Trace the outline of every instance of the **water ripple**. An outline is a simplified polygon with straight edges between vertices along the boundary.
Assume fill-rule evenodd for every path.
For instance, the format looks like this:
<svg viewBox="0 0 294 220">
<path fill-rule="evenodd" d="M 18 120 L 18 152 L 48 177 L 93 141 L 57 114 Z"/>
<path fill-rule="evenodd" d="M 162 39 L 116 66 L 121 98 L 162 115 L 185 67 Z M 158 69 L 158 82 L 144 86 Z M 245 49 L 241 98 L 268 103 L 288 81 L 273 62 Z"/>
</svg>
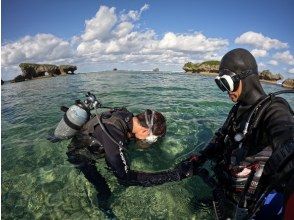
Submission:
<svg viewBox="0 0 294 220">
<path fill-rule="evenodd" d="M 167 169 L 174 165 L 186 154 L 200 150 L 209 140 L 217 128 L 223 123 L 232 104 L 227 98 L 225 93 L 221 93 L 216 87 L 212 78 L 180 73 L 120 72 L 113 72 L 91 73 L 29 81 L 1 86 L 2 94 L 1 104 L 2 166 L 2 218 L 7 219 L 33 219 L 37 218 L 46 219 L 104 219 L 105 215 L 98 209 L 95 189 L 67 161 L 65 153 L 69 141 L 53 144 L 46 141 L 47 133 L 51 133 L 63 114 L 59 109 L 62 105 L 69 106 L 73 104 L 75 100 L 84 98 L 84 93 L 91 90 L 105 105 L 114 106 L 125 106 L 136 114 L 148 108 L 152 108 L 162 112 L 166 116 L 168 127 L 166 138 L 151 148 L 143 151 L 136 148 L 134 144 L 129 148 L 132 152 L 129 156 L 132 168 L 137 170 L 152 171 Z M 106 179 L 113 193 L 111 206 L 116 216 L 120 219 L 212 219 L 211 207 L 205 202 L 211 193 L 208 188 L 197 177 L 176 183 L 169 183 L 151 188 L 133 187 L 125 188 L 119 185 L 112 173 L 107 170 L 105 162 L 102 160 L 96 165 Z M 267 92 L 278 91 L 278 87 L 270 85 L 264 85 Z M 284 95 L 293 107 L 294 100 L 288 95 Z"/>
</svg>

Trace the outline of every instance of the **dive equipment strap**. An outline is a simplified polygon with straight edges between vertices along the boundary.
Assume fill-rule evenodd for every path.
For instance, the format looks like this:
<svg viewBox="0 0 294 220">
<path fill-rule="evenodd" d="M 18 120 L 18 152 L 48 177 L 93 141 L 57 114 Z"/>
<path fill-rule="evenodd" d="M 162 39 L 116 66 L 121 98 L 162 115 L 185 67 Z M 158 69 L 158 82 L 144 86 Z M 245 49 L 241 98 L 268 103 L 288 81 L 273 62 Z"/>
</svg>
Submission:
<svg viewBox="0 0 294 220">
<path fill-rule="evenodd" d="M 65 113 L 63 117 L 65 123 L 71 128 L 75 130 L 79 130 L 83 127 L 81 126 L 76 125 L 69 120 L 66 113 Z"/>
<path fill-rule="evenodd" d="M 98 108 L 95 108 L 96 112 L 96 117 L 101 128 L 103 132 L 107 135 L 110 140 L 118 146 L 118 147 L 123 148 L 123 144 L 120 140 L 120 142 L 117 142 L 107 130 L 101 120 L 101 115 L 98 114 L 97 109 Z"/>
<path fill-rule="evenodd" d="M 246 196 L 251 184 L 253 179 L 256 172 L 259 168 L 259 164 L 257 163 L 255 163 L 250 166 L 251 170 L 251 171 L 244 187 L 244 189 L 241 196 L 239 201 L 236 207 L 235 214 L 235 219 L 237 220 L 241 220 L 246 219 L 246 216 L 248 216 L 247 200 Z"/>
</svg>

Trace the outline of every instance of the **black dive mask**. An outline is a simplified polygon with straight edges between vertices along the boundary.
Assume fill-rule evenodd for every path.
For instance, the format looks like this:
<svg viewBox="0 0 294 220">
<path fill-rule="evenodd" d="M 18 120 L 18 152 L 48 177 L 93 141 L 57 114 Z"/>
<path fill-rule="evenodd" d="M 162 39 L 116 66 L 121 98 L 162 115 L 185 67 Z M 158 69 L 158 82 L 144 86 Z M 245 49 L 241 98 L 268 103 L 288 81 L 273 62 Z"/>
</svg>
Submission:
<svg viewBox="0 0 294 220">
<path fill-rule="evenodd" d="M 238 87 L 240 80 L 245 78 L 250 75 L 254 73 L 252 70 L 248 70 L 244 71 L 239 74 L 237 74 L 227 69 L 224 69 L 219 72 L 219 75 L 221 76 L 217 76 L 215 79 L 215 81 L 218 87 L 224 92 L 224 91 L 231 92 L 236 91 L 236 90 Z"/>
</svg>

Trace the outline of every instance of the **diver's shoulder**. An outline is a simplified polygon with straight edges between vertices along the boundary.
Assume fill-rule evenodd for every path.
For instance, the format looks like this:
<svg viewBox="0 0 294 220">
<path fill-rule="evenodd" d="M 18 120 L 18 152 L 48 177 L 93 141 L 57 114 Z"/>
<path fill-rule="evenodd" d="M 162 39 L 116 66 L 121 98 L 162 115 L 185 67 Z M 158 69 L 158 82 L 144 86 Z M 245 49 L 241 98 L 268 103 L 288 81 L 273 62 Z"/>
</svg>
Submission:
<svg viewBox="0 0 294 220">
<path fill-rule="evenodd" d="M 271 99 L 269 104 L 266 110 L 266 112 L 271 113 L 277 112 L 281 112 L 281 111 L 286 113 L 287 111 L 288 113 L 293 115 L 293 111 L 290 105 L 286 99 L 282 97 L 278 96 L 276 96 Z"/>
</svg>

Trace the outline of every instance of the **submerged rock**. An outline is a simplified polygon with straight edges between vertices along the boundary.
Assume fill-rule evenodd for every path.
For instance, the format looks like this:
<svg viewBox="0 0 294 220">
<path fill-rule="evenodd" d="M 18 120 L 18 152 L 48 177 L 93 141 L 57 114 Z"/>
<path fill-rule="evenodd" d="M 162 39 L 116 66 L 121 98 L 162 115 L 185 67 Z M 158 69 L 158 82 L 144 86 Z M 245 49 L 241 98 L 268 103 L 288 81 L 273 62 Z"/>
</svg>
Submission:
<svg viewBox="0 0 294 220">
<path fill-rule="evenodd" d="M 294 89 L 294 79 L 285 79 L 287 80 L 283 81 L 282 86 L 288 88 L 290 88 Z"/>
</svg>

